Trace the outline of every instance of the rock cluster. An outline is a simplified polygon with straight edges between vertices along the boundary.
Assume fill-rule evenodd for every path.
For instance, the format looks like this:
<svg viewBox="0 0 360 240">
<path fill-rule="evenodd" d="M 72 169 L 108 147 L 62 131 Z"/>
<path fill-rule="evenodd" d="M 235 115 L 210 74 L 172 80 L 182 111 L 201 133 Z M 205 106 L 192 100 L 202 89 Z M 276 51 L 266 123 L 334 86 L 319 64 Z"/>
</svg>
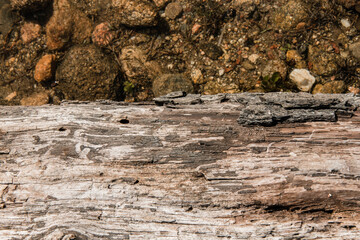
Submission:
<svg viewBox="0 0 360 240">
<path fill-rule="evenodd" d="M 284 91 L 318 93 L 360 93 L 360 6 L 358 1 L 303 0 L 295 1 L 231 0 L 227 1 L 207 0 L 104 0 L 91 1 L 74 0 L 2 0 L 0 4 L 0 104 L 21 104 L 21 100 L 39 92 L 52 92 L 49 102 L 57 102 L 53 99 L 88 99 L 109 98 L 113 100 L 144 101 L 176 90 L 202 94 Z"/>
</svg>

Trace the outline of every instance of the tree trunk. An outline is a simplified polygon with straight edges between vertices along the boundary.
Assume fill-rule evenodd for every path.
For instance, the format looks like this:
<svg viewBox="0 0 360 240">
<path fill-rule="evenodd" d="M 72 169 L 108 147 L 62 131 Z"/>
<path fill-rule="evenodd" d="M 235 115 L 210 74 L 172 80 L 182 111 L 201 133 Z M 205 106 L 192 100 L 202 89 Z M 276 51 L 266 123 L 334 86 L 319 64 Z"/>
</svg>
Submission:
<svg viewBox="0 0 360 240">
<path fill-rule="evenodd" d="M 316 104 L 319 99 L 304 94 L 289 107 L 290 98 L 276 97 L 281 103 L 270 102 L 276 95 L 258 94 L 202 96 L 195 95 L 170 97 L 156 99 L 156 104 L 131 104 L 107 102 L 66 102 L 59 106 L 19 107 L 0 107 L 0 239 L 237 239 L 357 239 L 359 235 L 360 205 L 360 112 L 356 111 L 358 97 L 343 95 L 327 95 L 327 105 Z M 296 109 L 300 109 L 300 115 L 322 112 L 331 118 L 314 118 L 280 117 L 289 114 L 294 116 Z M 258 107 L 264 103 L 267 113 L 263 112 L 249 109 L 250 104 Z M 259 122 L 255 115 L 266 116 L 266 122 Z M 268 106 L 277 106 L 273 113 Z M 250 120 L 244 120 L 247 112 Z M 269 125 L 268 117 L 273 120 Z"/>
</svg>

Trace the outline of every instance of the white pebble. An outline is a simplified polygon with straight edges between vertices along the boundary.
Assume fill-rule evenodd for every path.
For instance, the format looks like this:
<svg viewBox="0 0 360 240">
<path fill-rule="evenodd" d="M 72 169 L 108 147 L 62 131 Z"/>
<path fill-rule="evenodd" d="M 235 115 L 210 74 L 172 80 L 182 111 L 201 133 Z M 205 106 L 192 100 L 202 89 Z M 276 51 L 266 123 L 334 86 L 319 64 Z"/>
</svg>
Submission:
<svg viewBox="0 0 360 240">
<path fill-rule="evenodd" d="M 345 28 L 349 28 L 351 25 L 351 24 L 348 19 L 341 19 L 341 23 Z"/>
<path fill-rule="evenodd" d="M 310 91 L 315 82 L 315 77 L 311 75 L 309 71 L 306 69 L 294 69 L 290 74 L 290 76 L 289 76 L 292 82 L 294 82 L 297 86 L 297 88 L 301 91 L 307 92 Z"/>
<path fill-rule="evenodd" d="M 225 72 L 225 70 L 224 69 L 220 69 L 219 72 L 219 76 L 223 76 Z"/>
</svg>

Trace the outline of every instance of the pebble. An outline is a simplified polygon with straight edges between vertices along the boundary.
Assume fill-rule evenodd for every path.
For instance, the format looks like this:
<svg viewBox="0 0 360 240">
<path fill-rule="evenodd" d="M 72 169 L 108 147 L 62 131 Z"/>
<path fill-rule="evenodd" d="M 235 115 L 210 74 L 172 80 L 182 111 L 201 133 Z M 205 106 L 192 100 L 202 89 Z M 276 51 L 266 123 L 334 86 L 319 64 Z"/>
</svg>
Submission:
<svg viewBox="0 0 360 240">
<path fill-rule="evenodd" d="M 200 69 L 193 69 L 190 74 L 190 76 L 194 84 L 199 84 L 203 83 L 203 75 Z"/>
<path fill-rule="evenodd" d="M 157 23 L 158 12 L 155 5 L 148 1 L 134 0 L 130 1 L 126 0 L 113 0 L 112 2 L 114 7 L 116 7 L 119 9 L 118 12 L 119 22 L 130 27 L 151 26 L 156 26 L 158 22 Z"/>
<path fill-rule="evenodd" d="M 290 50 L 286 52 L 286 61 L 290 64 L 295 64 L 295 67 L 298 68 L 304 68 L 306 67 L 306 63 L 303 59 L 298 52 L 299 51 L 294 50 Z"/>
<path fill-rule="evenodd" d="M 46 54 L 48 55 L 45 55 L 40 59 L 36 65 L 34 75 L 34 79 L 38 82 L 43 82 L 51 79 L 53 76 L 55 64 L 55 55 L 51 54 Z"/>
<path fill-rule="evenodd" d="M 176 19 L 182 13 L 183 9 L 180 3 L 176 2 L 175 2 L 168 4 L 165 9 L 165 13 L 166 17 L 170 18 L 171 19 Z"/>
<path fill-rule="evenodd" d="M 39 37 L 40 35 L 41 30 L 41 26 L 38 24 L 30 22 L 27 22 L 22 26 L 20 31 L 21 33 L 21 38 L 22 40 L 25 44 L 30 42 Z"/>
<path fill-rule="evenodd" d="M 341 19 L 341 24 L 346 28 L 352 27 L 351 26 L 351 24 L 348 19 Z"/>
<path fill-rule="evenodd" d="M 306 25 L 306 23 L 305 22 L 301 22 L 297 24 L 296 29 L 299 30 L 304 29 Z"/>
<path fill-rule="evenodd" d="M 307 92 L 311 89 L 315 82 L 315 77 L 311 75 L 311 74 L 308 70 L 304 69 L 295 69 L 290 73 L 290 77 L 289 75 L 291 81 L 296 84 L 297 88 L 301 91 Z"/>
<path fill-rule="evenodd" d="M 223 76 L 225 72 L 225 70 L 224 69 L 220 69 L 219 72 L 219 76 Z"/>
<path fill-rule="evenodd" d="M 197 23 L 195 23 L 192 28 L 192 33 L 193 35 L 198 33 L 200 31 L 201 25 Z"/>
<path fill-rule="evenodd" d="M 254 70 L 256 67 L 248 61 L 244 61 L 242 64 L 242 67 L 246 69 L 247 70 Z"/>
<path fill-rule="evenodd" d="M 110 26 L 109 23 L 105 22 L 104 23 L 100 23 L 100 24 L 96 26 L 92 34 L 92 40 L 96 45 L 101 46 L 105 46 L 109 45 L 114 38 L 114 33 L 110 30 Z"/>
<path fill-rule="evenodd" d="M 349 45 L 349 48 L 351 52 L 354 57 L 360 60 L 360 41 L 357 42 Z"/>
<path fill-rule="evenodd" d="M 259 58 L 259 55 L 257 54 L 251 54 L 248 58 L 251 63 L 255 64 Z"/>
<path fill-rule="evenodd" d="M 58 7 L 46 25 L 46 42 L 48 49 L 53 50 L 59 50 L 63 48 L 70 40 L 76 44 L 80 44 L 89 43 L 93 27 L 90 20 L 84 13 L 77 9 L 69 6 L 63 7 Z"/>
<path fill-rule="evenodd" d="M 322 88 L 321 91 L 321 93 L 334 94 L 342 93 L 345 92 L 346 88 L 346 86 L 344 82 L 342 81 L 330 81 L 332 82 L 325 83 Z"/>
</svg>

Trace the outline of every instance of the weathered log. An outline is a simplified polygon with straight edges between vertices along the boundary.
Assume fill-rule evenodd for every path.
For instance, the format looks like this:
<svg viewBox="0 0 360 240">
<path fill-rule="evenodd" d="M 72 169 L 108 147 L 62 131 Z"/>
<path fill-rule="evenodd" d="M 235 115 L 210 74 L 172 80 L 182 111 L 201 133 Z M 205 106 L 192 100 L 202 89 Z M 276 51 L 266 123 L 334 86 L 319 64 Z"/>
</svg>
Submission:
<svg viewBox="0 0 360 240">
<path fill-rule="evenodd" d="M 300 122 L 282 123 L 276 120 L 277 125 L 269 127 L 259 126 L 248 126 L 249 122 L 239 121 L 239 116 L 252 105 L 279 106 L 292 114 L 297 105 L 286 96 L 287 105 L 280 101 L 270 105 L 271 99 L 284 99 L 285 95 L 241 94 L 237 95 L 198 96 L 171 96 L 155 99 L 158 106 L 152 103 L 132 104 L 109 102 L 66 102 L 59 106 L 18 107 L 0 107 L 0 239 L 261 239 L 357 239 L 359 235 L 360 205 L 360 112 L 355 110 L 359 101 L 357 97 L 346 95 L 328 95 L 326 101 L 321 104 L 308 95 L 300 97 L 303 105 L 297 109 L 305 109 L 333 111 L 336 117 L 330 120 L 305 118 Z M 255 101 L 260 96 L 261 103 Z"/>
</svg>

